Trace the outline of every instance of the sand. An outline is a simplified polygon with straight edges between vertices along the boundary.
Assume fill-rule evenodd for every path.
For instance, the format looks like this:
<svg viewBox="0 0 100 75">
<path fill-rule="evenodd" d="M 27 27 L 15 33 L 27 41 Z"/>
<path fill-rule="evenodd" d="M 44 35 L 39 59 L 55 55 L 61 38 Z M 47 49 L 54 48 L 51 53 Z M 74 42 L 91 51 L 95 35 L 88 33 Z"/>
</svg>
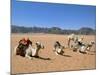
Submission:
<svg viewBox="0 0 100 75">
<path fill-rule="evenodd" d="M 52 51 L 54 42 L 58 40 L 59 42 L 60 40 L 61 44 L 67 47 L 67 35 L 63 35 L 47 34 L 12 34 L 11 37 L 11 72 L 12 74 L 25 73 L 31 73 L 44 72 L 48 72 L 63 71 L 67 71 L 80 70 L 95 69 L 96 67 L 96 57 L 95 50 L 96 52 L 95 46 L 95 44 L 92 48 L 90 52 L 87 53 L 89 54 L 83 54 L 78 52 L 74 52 L 69 48 L 64 49 L 64 53 L 65 52 L 63 56 L 61 55 L 57 55 Z M 33 58 L 33 60 L 31 60 L 27 58 L 19 56 L 14 55 L 13 51 L 15 46 L 18 45 L 18 41 L 22 38 L 24 37 L 29 37 L 30 39 L 33 43 L 33 48 L 35 44 L 35 42 L 37 42 L 38 41 L 44 44 L 45 48 L 40 50 L 39 55 L 41 58 L 42 59 L 37 58 Z M 79 36 L 84 38 L 84 42 L 88 42 L 87 43 L 91 41 L 95 41 L 95 36 L 93 35 L 83 35 Z M 49 58 L 50 60 L 47 59 Z"/>
</svg>

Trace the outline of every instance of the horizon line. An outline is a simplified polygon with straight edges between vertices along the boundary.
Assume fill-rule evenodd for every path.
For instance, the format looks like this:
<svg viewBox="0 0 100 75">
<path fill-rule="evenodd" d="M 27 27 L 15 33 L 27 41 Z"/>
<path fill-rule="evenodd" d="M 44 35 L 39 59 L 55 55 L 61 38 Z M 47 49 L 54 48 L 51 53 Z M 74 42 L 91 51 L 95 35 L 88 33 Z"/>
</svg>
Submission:
<svg viewBox="0 0 100 75">
<path fill-rule="evenodd" d="M 82 28 L 90 28 L 94 30 L 96 30 L 96 26 L 95 28 L 89 27 L 88 26 L 86 27 L 87 26 L 82 27 L 75 29 L 77 28 L 73 29 L 75 28 L 70 29 L 72 28 L 63 28 L 55 26 L 50 27 L 46 27 L 36 26 L 26 26 L 14 25 L 10 25 L 13 26 L 23 27 L 30 28 L 36 27 L 39 28 L 51 28 L 55 27 L 59 28 L 63 30 L 78 30 Z"/>
</svg>

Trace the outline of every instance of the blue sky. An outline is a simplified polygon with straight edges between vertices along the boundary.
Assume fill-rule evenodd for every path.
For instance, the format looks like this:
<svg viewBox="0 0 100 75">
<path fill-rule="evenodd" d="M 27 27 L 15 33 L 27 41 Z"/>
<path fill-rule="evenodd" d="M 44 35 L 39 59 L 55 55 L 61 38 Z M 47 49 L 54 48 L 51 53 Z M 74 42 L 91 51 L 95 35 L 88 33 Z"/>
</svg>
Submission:
<svg viewBox="0 0 100 75">
<path fill-rule="evenodd" d="M 67 4 L 62 4 L 48 3 L 32 2 L 24 2 L 12 0 L 12 5 L 11 16 L 12 22 L 11 20 L 12 25 L 24 26 L 29 27 L 37 26 L 38 27 L 59 27 L 63 29 L 78 29 L 82 27 L 90 27 L 95 29 L 96 21 L 96 6 L 77 5 Z"/>
</svg>

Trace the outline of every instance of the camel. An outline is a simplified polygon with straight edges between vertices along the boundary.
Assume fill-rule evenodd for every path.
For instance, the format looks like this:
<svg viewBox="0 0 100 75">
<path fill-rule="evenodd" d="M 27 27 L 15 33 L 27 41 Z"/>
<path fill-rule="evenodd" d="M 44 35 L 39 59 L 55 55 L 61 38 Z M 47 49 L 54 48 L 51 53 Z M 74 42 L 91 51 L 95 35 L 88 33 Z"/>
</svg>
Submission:
<svg viewBox="0 0 100 75">
<path fill-rule="evenodd" d="M 17 50 L 18 50 L 17 45 L 14 50 L 14 54 L 19 55 L 23 56 L 21 55 L 23 55 L 28 58 L 31 59 L 33 58 L 31 57 L 38 57 L 39 56 L 38 53 L 40 50 L 40 49 L 44 49 L 44 46 L 39 42 L 37 42 L 35 43 L 36 47 L 34 49 L 30 43 L 29 46 L 25 51 L 26 52 L 20 52 L 20 49 L 18 53 Z M 18 54 L 19 53 L 21 54 Z"/>
<path fill-rule="evenodd" d="M 67 44 L 70 49 L 71 46 L 71 42 L 70 44 L 71 41 L 76 42 L 78 40 L 78 36 L 77 36 L 74 34 L 70 34 L 68 37 L 68 44 Z"/>
<path fill-rule="evenodd" d="M 63 48 L 64 50 L 64 46 L 61 45 L 59 41 L 56 41 L 54 45 L 53 52 L 55 52 L 56 55 L 62 54 L 61 55 L 64 53 Z"/>
</svg>

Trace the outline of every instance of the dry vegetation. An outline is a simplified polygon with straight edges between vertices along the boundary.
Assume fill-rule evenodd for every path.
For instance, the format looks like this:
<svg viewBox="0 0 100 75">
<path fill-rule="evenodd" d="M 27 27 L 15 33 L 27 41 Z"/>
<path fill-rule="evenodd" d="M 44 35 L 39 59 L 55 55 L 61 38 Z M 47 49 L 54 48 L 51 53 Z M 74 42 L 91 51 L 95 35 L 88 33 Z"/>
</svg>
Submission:
<svg viewBox="0 0 100 75">
<path fill-rule="evenodd" d="M 60 71 L 76 70 L 85 69 L 95 69 L 96 67 L 95 63 L 96 65 L 95 56 L 96 58 L 95 50 L 95 46 L 93 46 L 93 47 L 89 53 L 87 54 L 82 54 L 78 52 L 74 52 L 70 49 L 68 48 L 64 49 L 64 56 L 58 55 L 58 56 L 54 54 L 52 50 L 53 48 L 53 44 L 56 40 L 60 41 L 62 45 L 67 46 L 67 35 L 61 35 L 45 34 L 12 34 L 11 37 L 11 53 L 12 51 L 11 59 L 12 57 L 11 64 L 12 72 L 13 74 L 18 73 L 28 73 L 32 72 L 30 73 L 39 72 L 43 72 Z M 13 52 L 14 47 L 17 45 L 19 40 L 23 37 L 26 37 L 24 36 L 28 36 L 33 43 L 33 47 L 34 47 L 34 43 L 38 41 L 42 42 L 44 44 L 45 48 L 46 49 L 44 49 L 39 52 L 39 56 L 43 58 L 40 59 L 36 58 L 33 58 L 33 60 L 30 60 L 26 58 L 19 56 L 14 55 Z M 84 41 L 84 42 L 88 42 L 92 40 L 95 41 L 95 36 L 93 35 L 80 35 L 85 38 Z M 50 60 L 46 60 L 46 58 L 50 58 Z"/>
</svg>

